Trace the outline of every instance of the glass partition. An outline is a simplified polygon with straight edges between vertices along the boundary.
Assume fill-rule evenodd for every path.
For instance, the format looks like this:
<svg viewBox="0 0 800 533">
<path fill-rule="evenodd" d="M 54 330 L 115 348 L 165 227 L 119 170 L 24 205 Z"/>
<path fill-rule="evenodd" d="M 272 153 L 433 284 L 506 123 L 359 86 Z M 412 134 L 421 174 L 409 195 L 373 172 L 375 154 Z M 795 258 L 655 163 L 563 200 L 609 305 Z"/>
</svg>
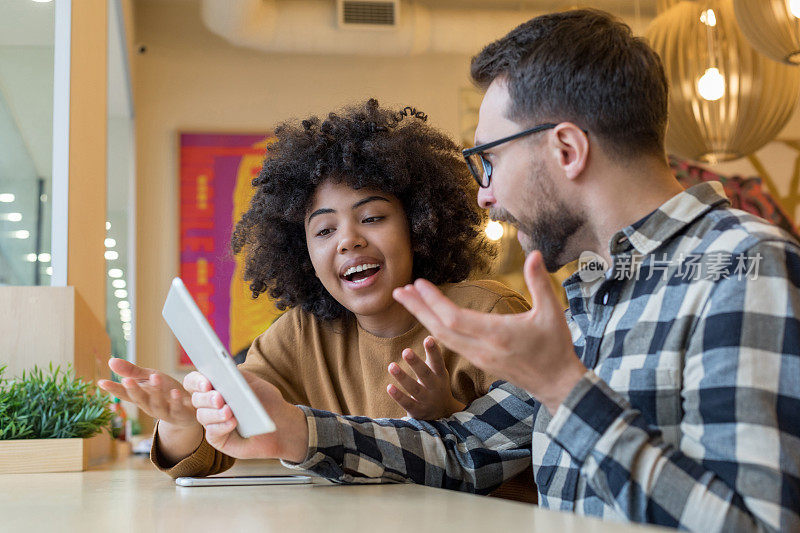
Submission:
<svg viewBox="0 0 800 533">
<path fill-rule="evenodd" d="M 106 310 L 106 324 L 111 343 L 112 354 L 135 362 L 134 309 L 135 302 L 134 247 L 135 174 L 134 123 L 124 21 L 120 0 L 109 0 L 108 5 L 108 74 L 107 171 L 107 213 L 105 251 L 107 277 Z"/>
<path fill-rule="evenodd" d="M 52 183 L 54 37 L 55 10 L 53 2 L 16 1 L 0 3 L 0 285 L 49 285 L 52 272 L 51 261 L 51 224 L 52 216 L 50 199 Z"/>
</svg>

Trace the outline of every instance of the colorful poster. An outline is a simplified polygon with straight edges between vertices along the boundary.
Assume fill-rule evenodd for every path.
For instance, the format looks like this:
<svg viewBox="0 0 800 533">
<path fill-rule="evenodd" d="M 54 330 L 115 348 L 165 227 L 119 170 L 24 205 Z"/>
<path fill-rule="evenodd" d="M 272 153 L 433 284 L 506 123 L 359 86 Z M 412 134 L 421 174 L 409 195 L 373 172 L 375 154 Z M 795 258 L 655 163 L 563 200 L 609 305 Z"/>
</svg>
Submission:
<svg viewBox="0 0 800 533">
<path fill-rule="evenodd" d="M 253 340 L 266 329 L 280 313 L 265 294 L 253 301 L 248 285 L 242 278 L 242 260 L 234 256 L 230 248 L 230 237 L 236 222 L 247 209 L 253 193 L 251 181 L 259 173 L 269 139 L 262 135 L 183 133 L 180 138 L 180 274 L 186 286 L 223 344 L 233 356 L 249 347 Z M 191 362 L 181 348 L 179 365 L 190 366 Z"/>
</svg>

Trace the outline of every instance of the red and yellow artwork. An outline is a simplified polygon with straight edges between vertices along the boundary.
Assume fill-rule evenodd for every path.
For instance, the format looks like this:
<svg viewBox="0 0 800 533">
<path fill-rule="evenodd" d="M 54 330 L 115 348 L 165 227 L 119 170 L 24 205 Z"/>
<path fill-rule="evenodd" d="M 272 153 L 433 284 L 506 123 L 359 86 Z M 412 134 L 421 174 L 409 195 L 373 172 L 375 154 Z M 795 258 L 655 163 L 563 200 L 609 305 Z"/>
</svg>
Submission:
<svg viewBox="0 0 800 533">
<path fill-rule="evenodd" d="M 264 135 L 183 133 L 180 138 L 180 276 L 217 335 L 232 355 L 248 348 L 254 339 L 281 313 L 265 295 L 253 300 L 248 285 L 242 278 L 243 267 L 241 258 L 234 256 L 230 248 L 230 239 L 233 227 L 248 206 L 253 193 L 252 180 L 260 171 L 267 144 L 272 140 Z M 182 349 L 179 363 L 184 367 L 192 364 Z"/>
</svg>

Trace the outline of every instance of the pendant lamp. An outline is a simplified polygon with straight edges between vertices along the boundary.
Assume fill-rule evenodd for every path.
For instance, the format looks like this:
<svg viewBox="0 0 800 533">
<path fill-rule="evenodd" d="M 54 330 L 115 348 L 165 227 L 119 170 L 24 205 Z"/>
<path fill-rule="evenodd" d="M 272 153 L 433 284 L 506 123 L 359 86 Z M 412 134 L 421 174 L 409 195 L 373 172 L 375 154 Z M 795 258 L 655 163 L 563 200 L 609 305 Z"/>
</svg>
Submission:
<svg viewBox="0 0 800 533">
<path fill-rule="evenodd" d="M 755 49 L 773 60 L 794 65 L 800 64 L 800 0 L 734 0 L 734 6 L 737 20 L 742 32 Z"/>
<path fill-rule="evenodd" d="M 685 158 L 712 163 L 740 158 L 755 151 L 775 137 L 792 116 L 800 89 L 800 70 L 773 61 L 753 49 L 737 26 L 732 0 L 705 0 L 701 2 L 682 0 L 656 17 L 645 34 L 662 59 L 670 87 L 669 120 L 666 143 L 669 152 Z"/>
</svg>

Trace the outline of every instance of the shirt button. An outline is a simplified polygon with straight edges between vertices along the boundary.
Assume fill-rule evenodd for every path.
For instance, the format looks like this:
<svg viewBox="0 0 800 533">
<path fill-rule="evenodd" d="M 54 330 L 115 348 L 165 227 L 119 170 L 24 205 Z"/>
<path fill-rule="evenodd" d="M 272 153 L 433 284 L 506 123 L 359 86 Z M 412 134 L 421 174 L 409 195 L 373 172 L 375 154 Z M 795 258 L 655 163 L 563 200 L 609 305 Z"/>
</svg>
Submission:
<svg viewBox="0 0 800 533">
<path fill-rule="evenodd" d="M 605 306 L 608 302 L 609 298 L 609 293 L 604 293 L 602 301 Z"/>
</svg>

